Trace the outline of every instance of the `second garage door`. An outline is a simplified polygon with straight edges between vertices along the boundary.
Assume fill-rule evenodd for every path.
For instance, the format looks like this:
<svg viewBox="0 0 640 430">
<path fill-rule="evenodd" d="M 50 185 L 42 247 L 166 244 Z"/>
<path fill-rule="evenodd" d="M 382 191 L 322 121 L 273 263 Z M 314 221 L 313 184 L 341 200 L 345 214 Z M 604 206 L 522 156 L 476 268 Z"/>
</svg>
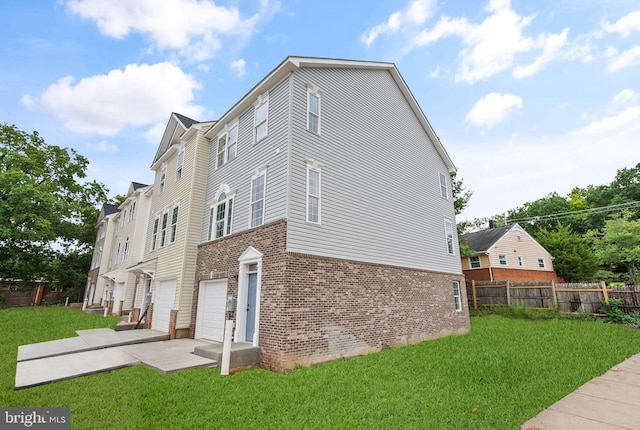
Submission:
<svg viewBox="0 0 640 430">
<path fill-rule="evenodd" d="M 207 339 L 222 342 L 224 333 L 225 311 L 226 302 L 227 282 L 226 280 L 211 281 L 201 282 L 199 290 L 198 305 L 195 337 Z"/>
<path fill-rule="evenodd" d="M 155 294 L 152 321 L 152 328 L 165 332 L 169 332 L 170 315 L 174 305 L 176 286 L 176 280 L 167 280 L 165 281 L 160 281 L 157 287 L 157 290 Z"/>
</svg>

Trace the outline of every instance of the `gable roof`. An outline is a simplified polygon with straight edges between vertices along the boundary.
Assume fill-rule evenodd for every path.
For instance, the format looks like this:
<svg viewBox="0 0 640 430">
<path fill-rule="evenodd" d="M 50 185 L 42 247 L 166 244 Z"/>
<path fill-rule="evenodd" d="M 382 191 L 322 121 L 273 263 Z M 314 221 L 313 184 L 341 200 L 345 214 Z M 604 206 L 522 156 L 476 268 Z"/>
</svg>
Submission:
<svg viewBox="0 0 640 430">
<path fill-rule="evenodd" d="M 463 234 L 459 236 L 459 243 L 461 244 L 466 243 L 470 249 L 477 253 L 482 253 L 486 252 L 510 230 L 518 224 L 509 224 L 511 225 L 502 226 L 481 231 Z"/>
<path fill-rule="evenodd" d="M 100 212 L 96 222 L 97 226 L 104 218 L 108 216 L 119 212 L 118 206 L 114 204 L 108 203 L 103 203 L 103 205 Z"/>
<path fill-rule="evenodd" d="M 133 190 L 136 190 L 140 188 L 147 187 L 148 185 L 140 183 L 134 182 L 131 183 Z"/>
<path fill-rule="evenodd" d="M 153 161 L 152 166 L 164 155 L 173 144 L 178 142 L 183 133 L 193 125 L 199 123 L 199 121 L 194 120 L 178 113 L 172 112 L 162 137 L 157 151 Z"/>
<path fill-rule="evenodd" d="M 174 112 L 173 115 L 184 125 L 185 129 L 187 129 L 192 125 L 200 122 L 195 120 L 194 120 L 181 114 Z"/>
<path fill-rule="evenodd" d="M 396 67 L 393 63 L 322 58 L 289 56 L 265 77 L 229 110 L 204 135 L 208 137 L 213 137 L 218 134 L 224 125 L 250 107 L 259 96 L 270 89 L 289 74 L 301 68 L 323 68 L 368 69 L 388 70 L 421 124 L 450 173 L 455 173 L 457 169 L 442 144 Z"/>
</svg>

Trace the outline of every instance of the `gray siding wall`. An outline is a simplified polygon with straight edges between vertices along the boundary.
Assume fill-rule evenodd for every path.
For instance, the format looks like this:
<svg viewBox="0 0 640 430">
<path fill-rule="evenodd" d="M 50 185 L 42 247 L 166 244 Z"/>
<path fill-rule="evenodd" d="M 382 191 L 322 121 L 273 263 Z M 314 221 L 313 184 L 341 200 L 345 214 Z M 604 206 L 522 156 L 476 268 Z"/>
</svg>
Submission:
<svg viewBox="0 0 640 430">
<path fill-rule="evenodd" d="M 448 180 L 449 200 L 441 198 L 438 171 L 449 177 L 447 169 L 389 72 L 377 70 L 304 68 L 293 73 L 293 102 L 291 164 L 291 189 L 287 243 L 289 251 L 453 273 L 461 273 L 450 181 Z M 308 158 L 321 163 L 321 225 L 306 224 L 306 162 Z M 306 112 L 307 82 L 315 85 L 321 90 L 321 135 L 306 131 Z M 444 227 L 445 218 L 454 223 L 455 255 L 448 255 Z"/>
<path fill-rule="evenodd" d="M 254 107 L 249 109 L 238 116 L 238 142 L 236 158 L 216 169 L 217 145 L 216 139 L 212 137 L 208 164 L 206 189 L 201 236 L 201 242 L 207 242 L 211 205 L 215 203 L 215 195 L 221 184 L 227 184 L 235 195 L 232 222 L 232 234 L 249 229 L 251 181 L 256 169 L 267 166 L 266 181 L 265 214 L 264 224 L 279 219 L 286 217 L 288 144 L 289 114 L 289 79 L 285 79 L 269 91 L 268 124 L 268 135 L 257 143 L 254 143 Z"/>
</svg>

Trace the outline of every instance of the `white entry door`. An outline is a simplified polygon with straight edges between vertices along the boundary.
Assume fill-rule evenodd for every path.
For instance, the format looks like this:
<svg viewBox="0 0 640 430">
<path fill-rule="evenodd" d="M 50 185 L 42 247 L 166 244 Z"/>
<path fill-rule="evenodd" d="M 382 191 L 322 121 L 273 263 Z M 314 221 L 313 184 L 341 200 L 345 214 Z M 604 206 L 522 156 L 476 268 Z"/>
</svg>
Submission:
<svg viewBox="0 0 640 430">
<path fill-rule="evenodd" d="M 124 283 L 117 283 L 114 290 L 113 298 L 113 302 L 112 315 L 120 315 L 122 310 L 121 307 L 121 301 L 124 299 L 125 285 Z"/>
<path fill-rule="evenodd" d="M 169 331 L 170 314 L 174 305 L 176 286 L 176 280 L 165 280 L 158 283 L 155 294 L 152 321 L 152 328 L 158 330 L 165 332 Z"/>
<path fill-rule="evenodd" d="M 200 283 L 197 312 L 195 337 L 207 339 L 222 342 L 224 334 L 225 313 L 226 305 L 227 280 L 216 280 L 214 281 L 204 281 Z"/>
</svg>

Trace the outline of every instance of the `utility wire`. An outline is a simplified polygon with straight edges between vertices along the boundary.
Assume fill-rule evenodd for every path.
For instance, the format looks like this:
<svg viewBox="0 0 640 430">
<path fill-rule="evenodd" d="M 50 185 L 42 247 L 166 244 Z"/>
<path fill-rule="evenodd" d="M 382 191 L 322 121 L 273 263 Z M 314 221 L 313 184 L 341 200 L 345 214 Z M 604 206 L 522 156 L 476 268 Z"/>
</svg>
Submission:
<svg viewBox="0 0 640 430">
<path fill-rule="evenodd" d="M 620 204 L 604 206 L 601 207 L 568 212 L 528 217 L 516 219 L 508 219 L 505 216 L 505 223 L 507 224 L 517 222 L 527 222 L 533 220 L 537 221 L 562 219 L 571 217 L 579 214 L 598 213 L 606 213 L 624 209 L 632 209 L 640 206 L 640 201 L 633 201 Z"/>
</svg>

